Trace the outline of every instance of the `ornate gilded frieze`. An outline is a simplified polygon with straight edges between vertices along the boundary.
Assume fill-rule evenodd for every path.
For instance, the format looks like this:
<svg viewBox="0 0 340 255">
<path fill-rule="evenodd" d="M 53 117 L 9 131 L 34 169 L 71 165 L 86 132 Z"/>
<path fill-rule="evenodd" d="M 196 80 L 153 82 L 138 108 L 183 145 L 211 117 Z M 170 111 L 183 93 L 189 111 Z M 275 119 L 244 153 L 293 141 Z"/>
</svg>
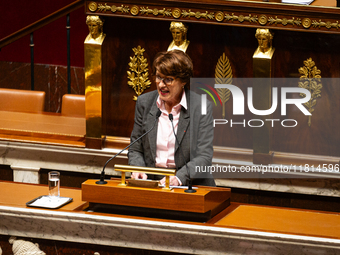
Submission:
<svg viewBox="0 0 340 255">
<path fill-rule="evenodd" d="M 207 19 L 213 20 L 215 17 L 214 12 L 207 12 L 209 11 L 203 12 L 194 12 L 189 9 L 188 11 L 186 10 L 182 10 L 181 14 L 182 18 L 195 17 L 197 19 L 202 19 L 200 18 Z"/>
<path fill-rule="evenodd" d="M 333 23 L 329 21 L 325 22 L 320 20 L 319 21 L 313 20 L 312 23 L 313 27 L 321 28 L 322 27 L 326 27 L 327 29 L 336 28 L 336 29 L 340 28 L 340 25 L 338 21 L 337 21 Z"/>
<path fill-rule="evenodd" d="M 150 14 L 151 15 L 157 16 L 160 15 L 164 17 L 165 16 L 172 16 L 171 9 L 167 9 L 167 11 L 165 8 L 158 10 L 157 8 L 151 9 L 148 7 L 141 7 L 139 10 L 139 11 L 142 15 L 146 15 L 146 16 Z M 133 8 L 138 8 L 138 6 L 134 6 Z M 135 12 L 136 14 L 134 15 L 138 15 L 137 11 Z"/>
<path fill-rule="evenodd" d="M 208 10 L 198 10 L 162 7 L 155 7 L 131 5 L 120 5 L 122 6 L 111 5 L 111 6 L 106 3 L 89 2 L 88 7 L 88 11 L 102 13 L 109 12 L 135 16 L 149 16 L 179 19 L 191 19 L 204 20 L 221 23 L 221 22 L 230 23 L 248 23 L 254 25 L 284 27 L 288 26 L 297 27 L 301 27 L 301 29 L 308 29 L 312 28 L 315 30 L 325 28 L 329 30 L 334 29 L 338 30 L 340 27 L 340 22 L 336 20 L 331 21 L 329 20 L 316 20 L 312 18 L 306 18 L 287 16 L 289 15 L 280 17 L 276 16 L 268 16 L 260 13 L 256 14 L 252 13 L 247 14 L 243 13 L 228 12 L 227 9 L 214 11 Z"/>
<path fill-rule="evenodd" d="M 137 96 L 133 96 L 133 100 L 136 101 L 138 96 L 142 94 L 143 93 L 145 89 L 149 88 L 151 84 L 151 82 L 148 77 L 149 76 L 147 59 L 143 56 L 145 49 L 141 48 L 141 45 L 136 48 L 131 49 L 134 51 L 134 56 L 130 58 L 129 67 L 130 71 L 127 71 L 127 75 L 129 80 L 128 85 L 133 88 Z"/>
<path fill-rule="evenodd" d="M 234 13 L 230 14 L 232 15 L 226 14 L 225 13 L 224 18 L 228 21 L 237 21 L 241 23 L 243 23 L 245 21 L 252 23 L 258 23 L 258 19 L 257 16 L 252 16 L 250 13 L 248 16 L 240 15 L 234 15 Z M 224 21 L 222 20 L 217 20 L 220 21 Z"/>
<path fill-rule="evenodd" d="M 223 54 L 219 59 L 216 66 L 215 71 L 215 83 L 218 84 L 232 84 L 233 76 L 232 71 L 228 57 L 227 57 L 224 52 Z M 225 118 L 225 105 L 226 103 L 230 98 L 231 93 L 229 89 L 225 88 L 216 88 L 216 90 L 222 102 L 222 117 Z"/>
<path fill-rule="evenodd" d="M 311 99 L 307 102 L 303 104 L 307 107 L 307 109 L 310 113 L 314 112 L 314 108 L 316 105 L 316 99 L 321 96 L 322 83 L 321 82 L 321 72 L 317 67 L 311 57 L 308 59 L 304 61 L 304 66 L 299 68 L 299 72 L 301 75 L 300 80 L 301 80 L 298 85 L 299 87 L 304 88 L 310 91 L 311 95 Z M 308 116 L 308 125 L 311 126 L 311 117 L 313 116 Z M 305 97 L 305 94 L 300 94 L 301 97 Z"/>
<path fill-rule="evenodd" d="M 99 4 L 98 6 L 98 10 L 101 12 L 111 11 L 113 13 L 118 12 L 125 13 L 129 13 L 130 9 L 129 6 L 126 6 L 122 5 L 119 7 L 118 7 L 114 5 L 110 6 L 105 3 L 103 6 L 103 4 Z"/>
<path fill-rule="evenodd" d="M 274 25 L 283 24 L 281 25 L 285 26 L 289 24 L 295 26 L 301 26 L 302 22 L 300 18 L 296 18 L 292 17 L 291 19 L 283 18 L 277 18 L 277 15 L 275 18 L 271 17 L 269 17 L 268 22 L 269 20 L 269 24 L 276 24 Z"/>
</svg>

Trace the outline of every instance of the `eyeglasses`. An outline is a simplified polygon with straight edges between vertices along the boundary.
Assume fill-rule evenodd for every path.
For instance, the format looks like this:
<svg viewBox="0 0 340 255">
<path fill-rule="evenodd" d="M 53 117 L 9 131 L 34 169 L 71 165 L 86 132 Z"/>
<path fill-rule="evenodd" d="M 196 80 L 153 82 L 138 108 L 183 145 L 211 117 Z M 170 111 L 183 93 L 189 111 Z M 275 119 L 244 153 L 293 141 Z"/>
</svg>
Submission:
<svg viewBox="0 0 340 255">
<path fill-rule="evenodd" d="M 162 80 L 164 84 L 167 85 L 171 85 L 173 83 L 174 79 L 169 77 L 163 78 L 157 75 L 156 76 L 156 82 L 161 82 Z"/>
</svg>

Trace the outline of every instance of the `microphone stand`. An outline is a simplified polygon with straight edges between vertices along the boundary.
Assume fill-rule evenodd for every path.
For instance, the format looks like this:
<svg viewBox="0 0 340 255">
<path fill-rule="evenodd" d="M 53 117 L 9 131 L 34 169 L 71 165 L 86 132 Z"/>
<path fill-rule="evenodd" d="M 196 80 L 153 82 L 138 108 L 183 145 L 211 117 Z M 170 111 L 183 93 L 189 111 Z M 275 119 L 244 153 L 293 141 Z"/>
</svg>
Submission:
<svg viewBox="0 0 340 255">
<path fill-rule="evenodd" d="M 188 189 L 187 189 L 183 192 L 190 193 L 196 193 L 196 189 L 195 191 L 192 187 L 192 180 L 190 176 L 190 172 L 185 159 L 184 154 L 179 143 L 177 136 L 175 132 L 174 126 L 173 123 L 173 116 L 170 112 L 169 117 L 169 119 L 171 122 L 174 135 L 180 151 L 181 151 L 181 154 L 185 163 L 189 179 L 188 182 Z"/>
<path fill-rule="evenodd" d="M 96 182 L 96 184 L 103 185 L 103 184 L 107 184 L 107 181 L 104 180 L 105 176 L 105 169 L 109 162 L 119 155 L 128 148 L 138 141 L 147 134 L 154 128 L 157 121 L 161 114 L 161 112 L 159 108 L 156 114 L 156 118 L 152 127 L 146 132 L 141 136 L 127 146 L 119 152 L 112 157 L 106 162 L 100 175 L 100 180 Z"/>
</svg>

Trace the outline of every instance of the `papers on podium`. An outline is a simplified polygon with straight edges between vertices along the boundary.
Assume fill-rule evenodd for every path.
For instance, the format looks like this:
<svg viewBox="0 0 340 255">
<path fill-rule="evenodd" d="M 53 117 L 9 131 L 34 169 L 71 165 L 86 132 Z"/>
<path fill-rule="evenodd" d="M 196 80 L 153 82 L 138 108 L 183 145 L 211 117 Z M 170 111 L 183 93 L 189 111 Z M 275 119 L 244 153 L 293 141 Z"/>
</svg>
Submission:
<svg viewBox="0 0 340 255">
<path fill-rule="evenodd" d="M 293 4 L 308 5 L 309 5 L 315 0 L 282 0 L 282 3 Z"/>
</svg>

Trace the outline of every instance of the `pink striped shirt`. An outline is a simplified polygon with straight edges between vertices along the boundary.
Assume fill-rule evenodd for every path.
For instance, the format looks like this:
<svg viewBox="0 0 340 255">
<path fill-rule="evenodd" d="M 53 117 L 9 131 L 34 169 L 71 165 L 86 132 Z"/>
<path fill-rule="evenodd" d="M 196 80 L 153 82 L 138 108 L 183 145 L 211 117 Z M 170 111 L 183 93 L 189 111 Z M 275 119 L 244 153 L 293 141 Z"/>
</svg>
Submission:
<svg viewBox="0 0 340 255">
<path fill-rule="evenodd" d="M 162 113 L 160 117 L 159 117 L 157 133 L 157 143 L 156 156 L 155 163 L 156 167 L 169 168 L 176 168 L 175 163 L 174 156 L 176 139 L 173 133 L 173 130 L 171 122 L 169 119 L 169 114 L 165 108 L 164 102 L 158 97 L 157 101 L 157 105 L 159 109 L 160 109 Z M 180 115 L 181 107 L 187 108 L 187 102 L 184 90 L 182 96 L 180 103 L 173 107 L 171 113 L 173 116 L 173 120 L 174 128 L 177 135 L 177 129 Z"/>
</svg>

